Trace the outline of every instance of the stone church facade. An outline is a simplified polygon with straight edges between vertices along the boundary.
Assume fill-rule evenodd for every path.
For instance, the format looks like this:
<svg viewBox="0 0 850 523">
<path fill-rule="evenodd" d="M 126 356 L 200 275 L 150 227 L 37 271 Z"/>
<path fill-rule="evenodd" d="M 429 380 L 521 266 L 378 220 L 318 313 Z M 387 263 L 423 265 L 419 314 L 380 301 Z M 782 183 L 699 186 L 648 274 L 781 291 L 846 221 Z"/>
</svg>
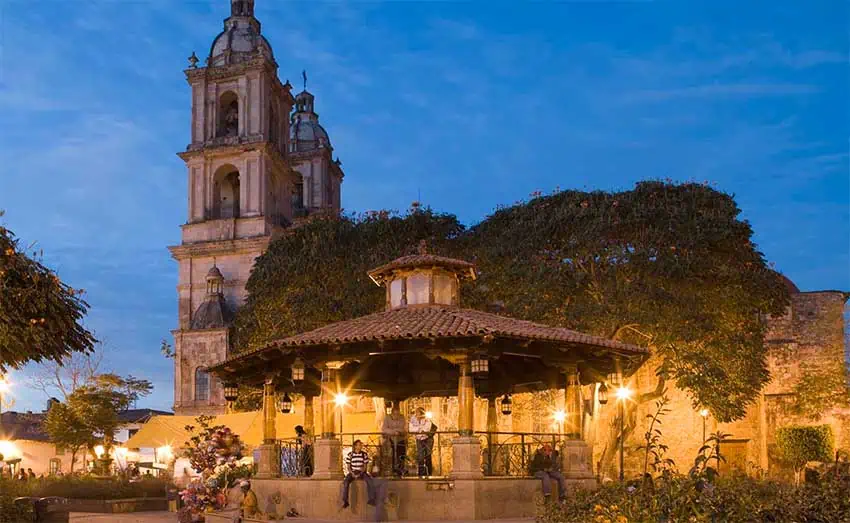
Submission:
<svg viewBox="0 0 850 523">
<path fill-rule="evenodd" d="M 228 327 L 236 309 L 245 301 L 245 286 L 256 257 L 264 252 L 272 240 L 300 217 L 325 210 L 339 211 L 343 173 L 339 160 L 334 160 L 331 142 L 314 109 L 314 96 L 306 90 L 306 73 L 303 91 L 293 96 L 290 82 L 281 82 L 271 46 L 261 32 L 261 25 L 254 15 L 254 0 L 231 0 L 231 16 L 225 19 L 223 31 L 215 38 L 203 67 L 194 53 L 185 74 L 191 89 L 191 143 L 179 155 L 186 163 L 188 182 L 188 214 L 179 245 L 168 248 L 178 264 L 178 328 L 173 331 L 175 352 L 174 407 L 176 414 L 214 414 L 224 412 L 223 385 L 208 375 L 205 368 L 226 358 L 229 345 Z"/>
</svg>

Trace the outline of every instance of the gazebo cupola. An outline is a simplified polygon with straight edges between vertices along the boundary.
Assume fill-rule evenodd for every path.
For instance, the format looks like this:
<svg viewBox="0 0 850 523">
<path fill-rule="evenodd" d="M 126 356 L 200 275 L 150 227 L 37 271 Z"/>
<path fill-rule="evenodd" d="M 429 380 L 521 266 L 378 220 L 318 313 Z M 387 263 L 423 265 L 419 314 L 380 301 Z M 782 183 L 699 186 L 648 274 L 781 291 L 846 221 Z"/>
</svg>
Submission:
<svg viewBox="0 0 850 523">
<path fill-rule="evenodd" d="M 369 276 L 377 285 L 386 287 L 386 311 L 408 307 L 436 305 L 447 306 L 460 306 L 459 284 L 462 279 L 475 279 L 476 275 L 474 265 L 466 261 L 428 254 L 424 240 L 420 242 L 418 254 L 405 256 L 370 271 Z"/>
</svg>

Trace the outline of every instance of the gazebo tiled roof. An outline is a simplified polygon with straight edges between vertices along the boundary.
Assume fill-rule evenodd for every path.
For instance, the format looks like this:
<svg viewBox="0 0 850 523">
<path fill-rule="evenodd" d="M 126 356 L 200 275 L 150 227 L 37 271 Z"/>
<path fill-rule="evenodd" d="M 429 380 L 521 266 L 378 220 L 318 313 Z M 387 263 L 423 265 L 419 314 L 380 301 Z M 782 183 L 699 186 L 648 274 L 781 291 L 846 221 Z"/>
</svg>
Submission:
<svg viewBox="0 0 850 523">
<path fill-rule="evenodd" d="M 474 264 L 462 260 L 425 253 L 419 253 L 398 258 L 386 264 L 369 271 L 369 275 L 374 281 L 378 282 L 386 276 L 397 270 L 427 267 L 439 267 L 474 278 Z"/>
<path fill-rule="evenodd" d="M 386 290 L 386 310 L 329 325 L 273 341 L 257 349 L 232 356 L 208 369 L 226 381 L 258 386 L 273 378 L 279 390 L 316 394 L 323 367 L 340 368 L 339 378 L 379 395 L 402 397 L 446 390 L 445 381 L 451 381 L 460 371 L 459 361 L 468 361 L 473 355 L 490 360 L 489 378 L 479 383 L 479 390 L 489 394 L 504 393 L 520 387 L 564 387 L 564 367 L 572 366 L 586 382 L 598 381 L 613 372 L 631 372 L 649 353 L 644 348 L 571 330 L 460 307 L 459 280 L 476 277 L 473 263 L 427 253 L 423 241 L 417 254 L 402 257 L 370 271 L 369 276 Z M 312 376 L 295 381 L 286 377 L 298 360 Z"/>
<path fill-rule="evenodd" d="M 269 345 L 256 350 L 237 355 L 218 365 L 223 366 L 238 360 L 249 358 L 259 352 L 275 350 L 285 347 L 307 349 L 313 346 L 332 345 L 412 339 L 481 337 L 488 335 L 519 340 L 537 341 L 568 345 L 583 345 L 607 348 L 624 355 L 642 355 L 648 352 L 644 348 L 563 328 L 558 328 L 475 310 L 446 306 L 417 306 L 390 310 L 330 324 L 307 332 L 274 341 Z"/>
</svg>

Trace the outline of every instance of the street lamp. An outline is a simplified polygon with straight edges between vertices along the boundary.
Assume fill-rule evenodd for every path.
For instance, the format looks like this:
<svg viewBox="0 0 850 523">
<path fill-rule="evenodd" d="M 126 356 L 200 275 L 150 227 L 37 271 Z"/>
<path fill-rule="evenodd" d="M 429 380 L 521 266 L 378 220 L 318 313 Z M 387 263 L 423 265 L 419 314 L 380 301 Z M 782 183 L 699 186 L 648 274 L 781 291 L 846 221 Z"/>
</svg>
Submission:
<svg viewBox="0 0 850 523">
<path fill-rule="evenodd" d="M 291 367 L 291 377 L 294 382 L 299 382 L 304 380 L 305 376 L 305 370 L 306 368 L 304 362 L 300 358 L 296 358 Z"/>
<path fill-rule="evenodd" d="M 608 402 L 608 388 L 606 384 L 602 383 L 598 390 L 598 401 L 600 405 L 606 405 Z"/>
<path fill-rule="evenodd" d="M 341 392 L 334 395 L 334 402 L 339 409 L 340 414 L 339 421 L 339 430 L 341 436 L 343 433 L 343 414 L 344 406 L 346 405 L 349 398 L 345 393 Z"/>
<path fill-rule="evenodd" d="M 616 396 L 618 400 L 620 429 L 619 466 L 620 464 L 619 476 L 620 482 L 624 481 L 624 442 L 625 438 L 624 427 L 625 401 L 631 397 L 632 391 L 627 386 L 621 385 L 616 389 Z"/>
<path fill-rule="evenodd" d="M 566 413 L 562 410 L 558 410 L 553 414 L 553 418 L 557 424 L 559 432 L 563 432 L 563 425 L 566 418 Z"/>
<path fill-rule="evenodd" d="M 699 413 L 702 418 L 702 427 L 703 445 L 705 444 L 706 438 L 706 422 L 708 415 L 709 417 L 709 413 L 708 409 L 703 408 Z"/>
<path fill-rule="evenodd" d="M 3 434 L 3 424 L 2 420 L 3 408 L 3 394 L 9 387 L 9 383 L 4 376 L 0 375 L 0 436 L 4 435 Z"/>
</svg>

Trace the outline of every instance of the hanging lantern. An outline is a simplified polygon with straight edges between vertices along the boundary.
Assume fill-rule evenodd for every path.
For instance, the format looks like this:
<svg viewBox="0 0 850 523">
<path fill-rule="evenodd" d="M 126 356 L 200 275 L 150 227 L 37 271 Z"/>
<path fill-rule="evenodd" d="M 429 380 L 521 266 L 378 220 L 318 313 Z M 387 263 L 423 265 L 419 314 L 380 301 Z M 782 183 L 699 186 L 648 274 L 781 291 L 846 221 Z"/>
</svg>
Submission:
<svg viewBox="0 0 850 523">
<path fill-rule="evenodd" d="M 291 374 L 292 380 L 296 382 L 303 381 L 305 377 L 305 366 L 303 362 L 300 358 L 296 358 L 292 365 L 291 370 Z"/>
<path fill-rule="evenodd" d="M 471 362 L 471 372 L 474 374 L 484 374 L 489 372 L 489 361 L 483 357 L 479 356 Z"/>
<path fill-rule="evenodd" d="M 237 384 L 230 382 L 232 383 L 224 383 L 224 397 L 227 402 L 232 402 L 237 400 L 238 396 L 238 388 Z"/>
<path fill-rule="evenodd" d="M 512 400 L 509 394 L 505 394 L 500 403 L 501 410 L 502 414 L 507 416 L 512 414 Z"/>
<path fill-rule="evenodd" d="M 392 413 L 393 406 L 393 402 L 391 401 L 386 401 L 385 404 L 385 409 L 386 415 L 391 415 Z"/>
<path fill-rule="evenodd" d="M 285 393 L 283 397 L 280 401 L 280 409 L 283 414 L 289 414 L 292 410 L 292 400 L 288 394 L 289 393 Z"/>
<path fill-rule="evenodd" d="M 606 384 L 602 383 L 598 390 L 598 401 L 600 405 L 605 405 L 608 401 L 608 389 Z"/>
</svg>

